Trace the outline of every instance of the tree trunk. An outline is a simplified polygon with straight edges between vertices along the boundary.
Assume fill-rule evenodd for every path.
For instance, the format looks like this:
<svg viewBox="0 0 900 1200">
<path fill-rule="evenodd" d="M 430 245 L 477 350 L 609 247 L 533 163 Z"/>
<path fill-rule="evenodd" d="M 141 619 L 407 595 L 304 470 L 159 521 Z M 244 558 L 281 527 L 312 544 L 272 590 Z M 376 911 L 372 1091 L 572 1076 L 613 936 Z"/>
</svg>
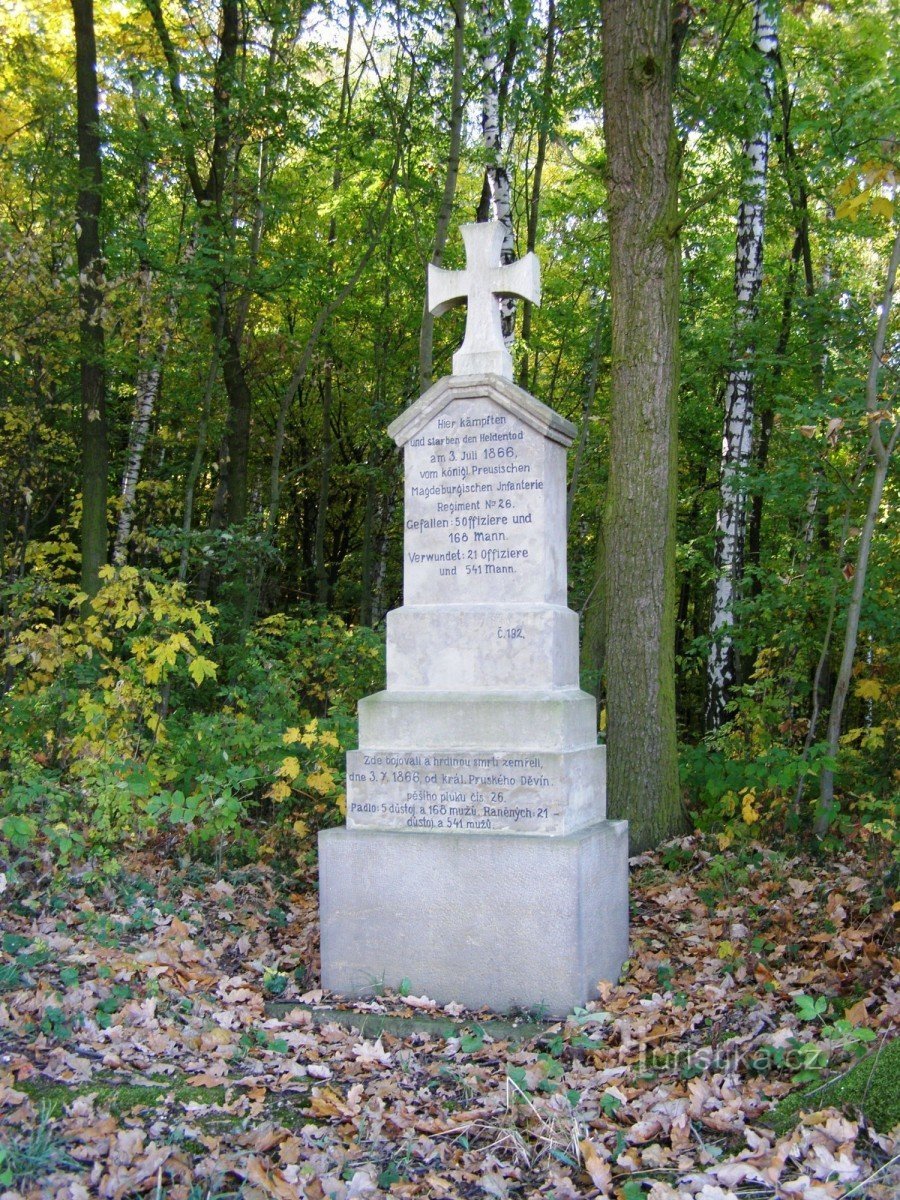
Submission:
<svg viewBox="0 0 900 1200">
<path fill-rule="evenodd" d="M 333 442 L 331 426 L 331 413 L 333 394 L 332 367 L 331 363 L 325 363 L 321 387 L 322 409 L 322 448 L 314 546 L 314 572 L 317 604 L 325 610 L 328 603 L 329 584 L 325 551 L 325 540 L 333 454 Z"/>
<path fill-rule="evenodd" d="M 502 23 L 494 10 L 503 0 L 483 0 L 481 23 L 483 84 L 482 103 L 482 128 L 483 144 L 488 160 L 481 203 L 479 207 L 479 220 L 487 220 L 489 210 L 491 218 L 503 224 L 504 232 L 500 263 L 510 264 L 515 259 L 515 239 L 513 226 L 510 182 L 504 159 L 502 143 L 502 117 L 501 94 L 512 64 L 513 48 L 507 55 L 501 67 L 498 45 L 502 32 Z M 503 334 L 507 349 L 511 350 L 514 337 L 515 313 L 515 300 L 511 297 L 501 297 L 499 301 Z"/>
<path fill-rule="evenodd" d="M 550 129 L 550 109 L 553 87 L 556 52 L 556 0 L 549 0 L 547 12 L 547 22 L 545 52 L 541 92 L 541 109 L 539 121 L 538 140 L 530 195 L 528 199 L 527 252 L 533 252 L 536 248 L 543 172 Z M 533 304 L 527 300 L 523 304 L 520 344 L 522 349 L 519 373 L 519 385 L 526 389 L 536 386 L 537 364 L 537 354 L 532 357 L 535 380 L 529 380 L 529 342 L 531 331 Z"/>
<path fill-rule="evenodd" d="M 738 210 L 735 273 L 736 308 L 732 366 L 726 384 L 720 491 L 715 554 L 715 586 L 711 624 L 711 643 L 707 665 L 706 726 L 713 731 L 724 723 L 733 690 L 739 678 L 739 666 L 734 634 L 735 606 L 740 594 L 745 547 L 747 491 L 744 477 L 751 462 L 754 408 L 754 372 L 755 330 L 762 273 L 768 156 L 771 132 L 775 62 L 778 50 L 776 17 L 770 0 L 754 0 L 753 43 L 759 56 L 762 99 L 758 131 L 743 147 L 745 170 L 744 196 Z"/>
<path fill-rule="evenodd" d="M 246 316 L 246 293 L 239 299 L 234 320 L 230 317 L 229 286 L 224 256 L 227 240 L 226 225 L 229 219 L 224 206 L 232 130 L 231 104 L 236 76 L 241 27 L 241 6 L 238 0 L 221 0 L 219 49 L 212 88 L 213 140 L 209 152 L 209 168 L 204 181 L 193 145 L 196 136 L 183 91 L 180 63 L 163 14 L 161 0 L 143 0 L 154 25 L 163 52 L 174 109 L 184 135 L 183 148 L 186 169 L 202 227 L 210 242 L 204 251 L 214 262 L 212 287 L 215 297 L 209 308 L 210 326 L 214 334 L 222 320 L 224 329 L 221 369 L 229 406 L 226 434 L 228 467 L 227 522 L 240 523 L 246 518 L 248 503 L 249 454 L 252 399 L 240 353 L 241 336 Z"/>
<path fill-rule="evenodd" d="M 885 352 L 886 337 L 900 257 L 900 231 L 895 237 L 867 379 L 866 396 L 870 439 L 869 448 L 875 460 L 875 468 L 866 516 L 861 533 L 853 580 L 853 587 L 847 618 L 842 656 L 834 691 L 827 730 L 827 744 L 831 760 L 838 757 L 844 706 L 849 689 L 857 643 L 858 629 L 872 540 L 891 457 L 900 433 L 900 421 L 889 425 L 889 414 L 879 409 L 878 382 Z M 827 767 L 822 770 L 820 778 L 820 794 L 815 823 L 815 833 L 820 837 L 825 834 L 836 812 L 834 797 L 834 769 Z M 882 440 L 881 423 L 888 425 L 887 441 Z"/>
<path fill-rule="evenodd" d="M 77 225 L 77 257 L 79 272 L 81 425 L 82 439 L 81 588 L 91 598 L 99 589 L 99 570 L 106 562 L 107 544 L 108 446 L 102 305 L 104 275 L 100 229 L 102 178 L 93 0 L 72 0 L 75 34 L 79 188 L 76 203 Z"/>
<path fill-rule="evenodd" d="M 672 54 L 669 0 L 608 0 L 603 7 L 602 37 L 604 60 L 603 116 L 608 159 L 612 334 L 610 478 L 604 530 L 606 545 L 606 685 L 608 710 L 609 814 L 630 819 L 632 846 L 638 851 L 654 845 L 685 827 L 678 786 L 674 680 L 675 574 L 679 256 L 677 229 L 678 149 L 672 115 Z"/>
<path fill-rule="evenodd" d="M 463 93 L 465 59 L 464 54 L 464 42 L 466 11 L 466 0 L 450 0 L 454 19 L 453 32 L 453 54 L 449 145 L 443 194 L 437 218 L 430 262 L 437 266 L 442 264 L 453 208 L 459 171 L 463 119 L 465 108 Z M 420 392 L 424 393 L 431 384 L 433 375 L 433 344 L 434 316 L 429 312 L 426 292 L 420 329 L 419 350 L 419 370 Z"/>
</svg>

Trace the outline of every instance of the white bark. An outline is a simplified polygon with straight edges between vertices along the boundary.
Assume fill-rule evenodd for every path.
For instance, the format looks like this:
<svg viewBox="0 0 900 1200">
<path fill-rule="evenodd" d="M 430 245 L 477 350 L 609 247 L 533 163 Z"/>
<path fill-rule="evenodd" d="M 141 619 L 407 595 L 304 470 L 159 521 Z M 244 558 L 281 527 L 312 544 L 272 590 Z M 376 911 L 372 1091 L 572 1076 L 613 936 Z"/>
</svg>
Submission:
<svg viewBox="0 0 900 1200">
<path fill-rule="evenodd" d="M 726 384 L 719 509 L 717 517 L 715 565 L 716 576 L 711 624 L 711 643 L 707 667 L 707 729 L 717 729 L 726 719 L 728 701 L 737 679 L 737 658 L 734 638 L 735 604 L 740 594 L 746 527 L 747 494 L 745 476 L 751 460 L 753 432 L 755 379 L 753 325 L 758 313 L 758 298 L 762 277 L 768 155 L 771 135 L 775 62 L 778 50 L 777 23 L 773 0 L 755 0 L 753 30 L 755 47 L 760 57 L 762 94 L 759 129 L 742 147 L 745 170 L 744 195 L 738 211 L 735 268 L 735 330 L 732 367 Z"/>
<path fill-rule="evenodd" d="M 501 263 L 508 264 L 515 259 L 515 242 L 512 218 L 511 190 L 509 176 L 504 160 L 500 112 L 499 75 L 501 64 L 497 49 L 502 27 L 503 7 L 502 0 L 484 0 L 481 18 L 481 31 L 483 43 L 482 69 L 483 73 L 482 118 L 483 142 L 487 157 L 486 175 L 490 194 L 493 219 L 501 223 L 504 229 Z M 507 349 L 511 351 L 514 335 L 516 303 L 512 297 L 503 297 L 499 300 L 504 341 Z"/>
</svg>

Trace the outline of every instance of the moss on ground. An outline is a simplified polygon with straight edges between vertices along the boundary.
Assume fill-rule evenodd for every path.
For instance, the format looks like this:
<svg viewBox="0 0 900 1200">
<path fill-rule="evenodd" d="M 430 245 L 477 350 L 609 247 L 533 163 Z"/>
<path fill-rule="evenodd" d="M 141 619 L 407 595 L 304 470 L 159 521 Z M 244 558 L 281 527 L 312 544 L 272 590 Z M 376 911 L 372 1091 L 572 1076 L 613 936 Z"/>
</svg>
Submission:
<svg viewBox="0 0 900 1200">
<path fill-rule="evenodd" d="M 791 1094 L 781 1101 L 767 1118 L 767 1122 L 781 1135 L 795 1125 L 801 1112 L 810 1112 L 829 1107 L 837 1107 L 853 1114 L 862 1112 L 869 1123 L 882 1133 L 888 1132 L 900 1122 L 900 1038 L 894 1038 L 868 1055 L 847 1072 L 824 1084 L 814 1084 Z"/>
<path fill-rule="evenodd" d="M 16 1084 L 17 1089 L 27 1094 L 34 1101 L 47 1107 L 51 1116 L 60 1115 L 65 1107 L 79 1096 L 95 1095 L 97 1107 L 107 1110 L 118 1119 L 136 1109 L 157 1108 L 169 1102 L 182 1103 L 194 1102 L 206 1105 L 221 1105 L 225 1103 L 225 1086 L 211 1088 L 191 1086 L 181 1080 L 161 1081 L 157 1084 L 133 1084 L 100 1077 L 82 1084 L 71 1084 L 36 1078 L 32 1078 Z"/>
</svg>

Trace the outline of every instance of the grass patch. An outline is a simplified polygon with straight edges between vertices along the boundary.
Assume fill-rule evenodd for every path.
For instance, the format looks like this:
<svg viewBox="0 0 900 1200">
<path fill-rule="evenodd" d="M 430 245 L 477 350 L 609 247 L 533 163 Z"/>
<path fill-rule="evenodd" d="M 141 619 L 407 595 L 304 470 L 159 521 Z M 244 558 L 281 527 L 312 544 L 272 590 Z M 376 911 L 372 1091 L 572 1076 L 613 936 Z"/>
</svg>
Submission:
<svg viewBox="0 0 900 1200">
<path fill-rule="evenodd" d="M 852 1067 L 849 1071 L 824 1084 L 814 1084 L 786 1096 L 764 1120 L 781 1135 L 797 1124 L 800 1113 L 835 1107 L 854 1113 L 862 1112 L 869 1123 L 882 1133 L 887 1133 L 900 1122 L 900 1038 L 894 1038 Z"/>
</svg>

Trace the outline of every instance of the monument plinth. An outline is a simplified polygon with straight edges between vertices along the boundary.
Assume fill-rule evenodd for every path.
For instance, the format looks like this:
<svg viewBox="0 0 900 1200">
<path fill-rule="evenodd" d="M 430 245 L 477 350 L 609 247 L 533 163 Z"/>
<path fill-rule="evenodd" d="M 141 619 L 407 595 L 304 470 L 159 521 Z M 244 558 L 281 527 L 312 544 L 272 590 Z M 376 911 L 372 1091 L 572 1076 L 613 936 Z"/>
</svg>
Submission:
<svg viewBox="0 0 900 1200">
<path fill-rule="evenodd" d="M 495 296 L 512 292 L 540 298 L 534 255 L 506 268 L 499 265 L 500 226 L 463 226 L 469 260 L 466 272 L 430 272 L 429 293 L 435 312 L 469 295 L 467 338 L 454 360 L 454 376 L 439 381 L 388 428 L 405 455 L 404 605 L 387 616 L 387 688 L 359 705 L 359 749 L 347 755 L 347 827 L 319 835 L 323 987 L 349 995 L 367 994 L 375 984 L 398 985 L 401 979 L 435 999 L 500 1009 L 538 1006 L 559 1015 L 594 996 L 598 980 L 615 978 L 627 953 L 627 824 L 605 821 L 605 749 L 597 745 L 595 700 L 578 688 L 578 620 L 566 605 L 566 449 L 576 433 L 572 425 L 512 382 Z"/>
</svg>

